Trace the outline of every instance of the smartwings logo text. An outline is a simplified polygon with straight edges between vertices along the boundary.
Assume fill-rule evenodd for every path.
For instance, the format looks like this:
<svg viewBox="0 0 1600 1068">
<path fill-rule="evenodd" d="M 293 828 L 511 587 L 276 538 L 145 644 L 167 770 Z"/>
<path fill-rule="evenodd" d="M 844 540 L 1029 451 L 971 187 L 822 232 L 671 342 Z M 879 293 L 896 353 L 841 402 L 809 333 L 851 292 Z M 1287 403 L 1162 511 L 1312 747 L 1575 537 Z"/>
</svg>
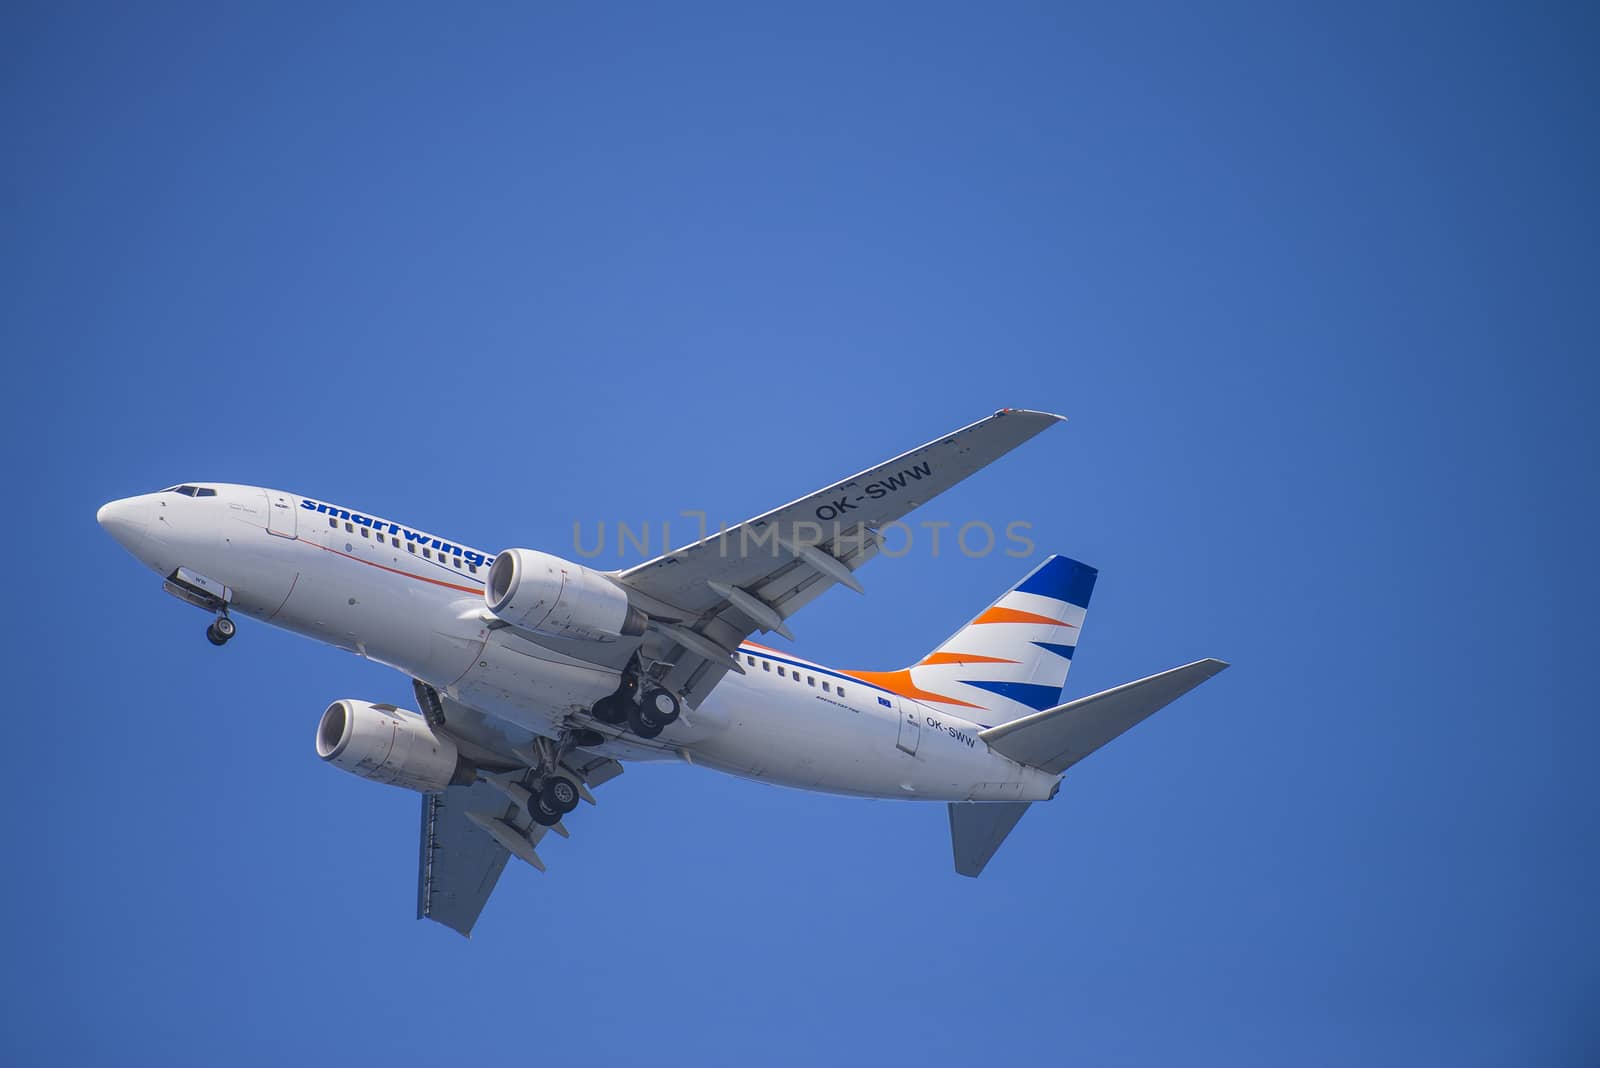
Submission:
<svg viewBox="0 0 1600 1068">
<path fill-rule="evenodd" d="M 493 560 L 495 554 L 488 554 L 469 548 L 455 545 L 423 532 L 415 531 L 387 520 L 368 516 L 306 498 L 301 498 L 301 509 L 328 515 L 394 537 L 403 537 L 405 541 L 420 546 L 428 546 L 439 553 L 460 556 L 466 562 L 475 566 L 481 566 Z"/>
</svg>

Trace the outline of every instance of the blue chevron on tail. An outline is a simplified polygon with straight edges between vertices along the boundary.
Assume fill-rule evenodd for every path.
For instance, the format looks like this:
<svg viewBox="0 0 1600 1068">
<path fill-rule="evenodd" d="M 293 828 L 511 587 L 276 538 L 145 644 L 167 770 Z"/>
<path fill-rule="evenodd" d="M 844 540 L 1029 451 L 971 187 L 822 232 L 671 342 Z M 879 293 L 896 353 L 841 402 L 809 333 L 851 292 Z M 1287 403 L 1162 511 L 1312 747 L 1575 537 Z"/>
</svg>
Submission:
<svg viewBox="0 0 1600 1068">
<path fill-rule="evenodd" d="M 1059 704 L 1098 573 L 1094 567 L 1054 554 L 933 651 L 903 673 L 913 696 L 989 726 L 1005 723 Z"/>
</svg>

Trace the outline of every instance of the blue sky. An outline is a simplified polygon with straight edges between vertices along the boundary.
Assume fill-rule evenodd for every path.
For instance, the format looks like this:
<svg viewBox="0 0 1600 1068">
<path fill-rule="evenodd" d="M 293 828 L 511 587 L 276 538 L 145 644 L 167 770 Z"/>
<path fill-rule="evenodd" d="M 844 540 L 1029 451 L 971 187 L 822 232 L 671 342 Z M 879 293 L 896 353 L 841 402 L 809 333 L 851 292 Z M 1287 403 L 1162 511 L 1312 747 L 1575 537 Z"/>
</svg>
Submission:
<svg viewBox="0 0 1600 1068">
<path fill-rule="evenodd" d="M 1596 1058 L 1595 697 L 1586 673 L 1595 599 L 1595 16 L 1585 6 L 1064 6 L 472 6 L 12 5 L 0 17 L 0 105 L 11 144 L 4 182 L 4 428 L 17 530 L 9 648 L 8 855 L 0 1061 L 67 1064 L 350 1064 L 512 1056 L 563 1063 L 1577 1064 Z M 100 502 L 184 480 L 257 482 L 351 503 L 482 546 L 568 547 L 573 521 L 669 519 L 686 507 L 735 521 L 1006 405 L 1062 411 L 1072 418 L 914 518 L 1029 522 L 1036 544 L 1102 568 L 1070 689 L 1084 694 L 1206 655 L 1235 667 L 1073 771 L 1056 801 L 1030 812 L 980 881 L 952 874 L 943 808 L 817 797 L 676 767 L 631 769 L 548 855 L 550 872 L 509 871 L 471 942 L 414 919 L 416 799 L 317 762 L 311 730 L 329 698 L 409 699 L 402 676 L 255 624 L 224 650 L 92 521 Z M 918 657 L 1032 564 L 944 551 L 872 564 L 865 598 L 835 590 L 795 620 L 800 654 L 841 666 L 890 669 Z"/>
</svg>

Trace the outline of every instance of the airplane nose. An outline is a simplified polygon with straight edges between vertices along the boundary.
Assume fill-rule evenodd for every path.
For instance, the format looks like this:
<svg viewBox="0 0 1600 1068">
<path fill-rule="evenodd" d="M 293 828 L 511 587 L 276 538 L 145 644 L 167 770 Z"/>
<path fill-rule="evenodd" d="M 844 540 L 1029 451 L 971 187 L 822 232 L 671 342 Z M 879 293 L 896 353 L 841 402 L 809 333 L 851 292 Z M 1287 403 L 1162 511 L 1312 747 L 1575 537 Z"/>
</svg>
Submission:
<svg viewBox="0 0 1600 1068">
<path fill-rule="evenodd" d="M 121 544 L 130 551 L 134 550 L 147 534 L 148 516 L 142 502 L 134 497 L 108 502 L 97 511 L 96 517 L 99 524 Z"/>
</svg>

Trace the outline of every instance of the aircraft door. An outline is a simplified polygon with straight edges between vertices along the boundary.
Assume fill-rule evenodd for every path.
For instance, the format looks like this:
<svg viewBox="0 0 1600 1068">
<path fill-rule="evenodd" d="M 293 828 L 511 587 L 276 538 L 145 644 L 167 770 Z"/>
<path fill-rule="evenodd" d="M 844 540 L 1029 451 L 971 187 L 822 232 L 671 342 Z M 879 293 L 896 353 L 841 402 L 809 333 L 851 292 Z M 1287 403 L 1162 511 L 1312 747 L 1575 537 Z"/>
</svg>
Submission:
<svg viewBox="0 0 1600 1068">
<path fill-rule="evenodd" d="M 921 727 L 916 711 L 907 708 L 904 703 L 898 702 L 900 718 L 896 747 L 909 755 L 915 755 L 920 741 Z"/>
<path fill-rule="evenodd" d="M 268 521 L 267 527 L 269 534 L 292 539 L 297 537 L 297 503 L 291 495 L 280 491 L 268 490 L 266 494 L 268 501 L 267 513 Z"/>
</svg>

